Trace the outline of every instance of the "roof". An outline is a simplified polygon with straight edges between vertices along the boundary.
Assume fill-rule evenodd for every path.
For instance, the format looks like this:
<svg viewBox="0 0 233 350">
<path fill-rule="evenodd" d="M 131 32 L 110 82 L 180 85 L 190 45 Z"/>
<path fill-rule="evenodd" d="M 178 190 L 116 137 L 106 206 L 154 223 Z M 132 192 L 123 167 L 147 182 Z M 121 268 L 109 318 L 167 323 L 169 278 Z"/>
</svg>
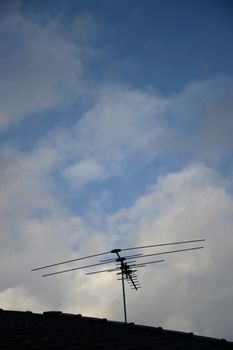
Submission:
<svg viewBox="0 0 233 350">
<path fill-rule="evenodd" d="M 0 309 L 0 348 L 5 350 L 10 349 L 43 349 L 47 348 L 52 349 L 111 349 L 147 349 L 166 350 L 164 349 L 180 350 L 184 349 L 195 350 L 204 349 L 202 350 L 233 349 L 233 342 L 226 341 L 225 339 L 217 339 L 199 336 L 189 333 L 165 330 L 160 327 L 153 327 L 137 325 L 130 323 L 115 322 L 97 318 L 85 317 L 81 315 L 68 314 L 57 311 L 51 311 L 40 314 L 33 313 L 29 311 L 24 312 L 20 311 L 8 311 Z"/>
</svg>

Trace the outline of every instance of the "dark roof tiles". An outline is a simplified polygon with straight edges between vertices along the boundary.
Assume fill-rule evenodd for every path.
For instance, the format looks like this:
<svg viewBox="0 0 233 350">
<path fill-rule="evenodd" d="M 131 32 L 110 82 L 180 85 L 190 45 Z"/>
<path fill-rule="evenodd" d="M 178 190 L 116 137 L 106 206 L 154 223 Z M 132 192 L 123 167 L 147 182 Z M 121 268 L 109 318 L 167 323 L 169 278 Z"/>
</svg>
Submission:
<svg viewBox="0 0 233 350">
<path fill-rule="evenodd" d="M 192 333 L 188 333 L 164 330 L 160 327 L 151 327 L 135 325 L 132 323 L 125 324 L 120 322 L 108 321 L 105 319 L 101 319 L 63 313 L 58 311 L 46 312 L 42 314 L 35 314 L 31 312 L 5 311 L 0 309 L 0 348 L 5 350 L 10 349 L 43 349 L 47 348 L 51 349 L 114 349 L 121 350 L 132 349 L 181 350 L 185 349 L 194 350 L 212 350 L 233 349 L 233 343 L 225 340 L 220 340 L 212 338 L 197 336 Z"/>
</svg>

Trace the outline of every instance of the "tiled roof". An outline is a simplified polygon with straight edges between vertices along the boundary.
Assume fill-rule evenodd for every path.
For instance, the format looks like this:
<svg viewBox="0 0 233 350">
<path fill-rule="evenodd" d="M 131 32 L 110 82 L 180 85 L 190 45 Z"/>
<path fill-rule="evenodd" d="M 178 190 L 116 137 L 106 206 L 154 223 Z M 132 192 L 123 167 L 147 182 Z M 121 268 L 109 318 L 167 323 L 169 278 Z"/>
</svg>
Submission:
<svg viewBox="0 0 233 350">
<path fill-rule="evenodd" d="M 36 314 L 31 312 L 7 311 L 0 309 L 0 349 L 6 350 L 9 349 L 55 349 L 116 349 L 120 350 L 133 349 L 149 349 L 164 350 L 170 349 L 208 350 L 233 349 L 233 343 L 222 339 L 217 339 L 198 336 L 188 333 L 164 330 L 160 327 L 152 327 L 136 325 L 132 323 L 125 324 L 120 322 L 107 321 L 106 319 L 93 318 L 59 312 L 45 312 L 42 314 Z"/>
</svg>

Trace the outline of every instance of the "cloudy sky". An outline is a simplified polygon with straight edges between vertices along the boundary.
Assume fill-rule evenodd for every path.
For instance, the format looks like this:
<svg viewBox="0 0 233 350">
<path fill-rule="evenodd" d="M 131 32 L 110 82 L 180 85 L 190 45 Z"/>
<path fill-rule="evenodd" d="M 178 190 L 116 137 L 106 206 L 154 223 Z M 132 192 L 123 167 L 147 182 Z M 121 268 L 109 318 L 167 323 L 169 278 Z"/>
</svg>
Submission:
<svg viewBox="0 0 233 350">
<path fill-rule="evenodd" d="M 205 249 L 194 252 L 164 255 L 165 262 L 140 270 L 139 276 L 142 287 L 137 293 L 127 288 L 128 308 L 128 320 L 137 323 L 193 332 L 214 337 L 232 339 L 233 257 L 233 53 L 232 45 L 233 29 L 233 7 L 230 0 L 194 1 L 135 0 L 21 1 L 1 0 L 0 5 L 0 245 L 1 266 L 0 308 L 39 312 L 56 310 L 115 320 L 123 319 L 121 287 L 113 274 L 86 276 L 84 270 L 42 279 L 40 272 L 29 272 L 33 267 L 122 247 L 206 238 Z M 77 262 L 65 266 L 70 268 L 82 265 Z"/>
</svg>

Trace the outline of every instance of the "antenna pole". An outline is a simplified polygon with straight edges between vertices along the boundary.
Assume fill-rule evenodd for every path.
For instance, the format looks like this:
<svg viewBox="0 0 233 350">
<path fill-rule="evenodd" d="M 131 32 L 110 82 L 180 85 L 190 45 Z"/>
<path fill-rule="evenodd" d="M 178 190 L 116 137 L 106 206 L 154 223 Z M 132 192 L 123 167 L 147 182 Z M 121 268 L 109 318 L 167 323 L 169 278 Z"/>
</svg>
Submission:
<svg viewBox="0 0 233 350">
<path fill-rule="evenodd" d="M 123 269 L 121 269 L 122 285 L 123 298 L 124 312 L 124 318 L 126 324 L 127 322 L 127 318 L 126 305 L 125 290 L 124 280 L 124 276 Z"/>
</svg>

